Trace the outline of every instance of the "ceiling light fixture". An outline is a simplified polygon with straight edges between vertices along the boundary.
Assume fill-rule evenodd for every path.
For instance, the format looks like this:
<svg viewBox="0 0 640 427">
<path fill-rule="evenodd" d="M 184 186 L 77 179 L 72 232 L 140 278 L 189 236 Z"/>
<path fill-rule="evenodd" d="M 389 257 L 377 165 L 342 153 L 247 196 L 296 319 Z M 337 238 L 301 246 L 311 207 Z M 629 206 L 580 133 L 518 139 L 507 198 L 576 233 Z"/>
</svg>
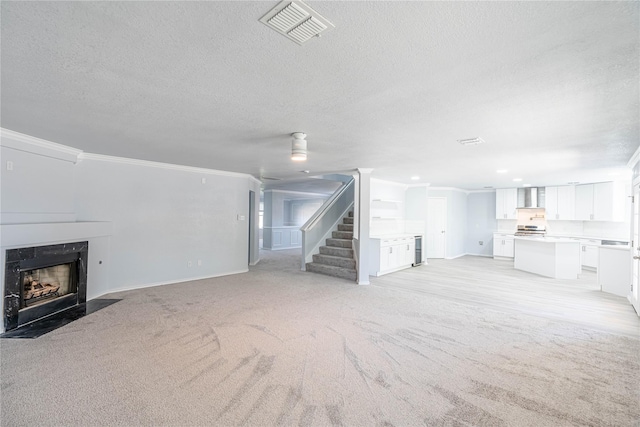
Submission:
<svg viewBox="0 0 640 427">
<path fill-rule="evenodd" d="M 521 182 L 522 180 L 522 178 L 515 178 L 514 177 L 513 182 Z"/>
<path fill-rule="evenodd" d="M 301 132 L 292 133 L 293 140 L 292 141 L 292 150 L 291 159 L 295 161 L 307 161 L 307 147 L 306 134 Z"/>
<path fill-rule="evenodd" d="M 463 145 L 477 145 L 485 142 L 484 141 L 482 138 L 478 137 L 473 137 L 475 138 L 461 139 L 457 140 L 457 142 Z"/>
<path fill-rule="evenodd" d="M 495 173 L 503 174 L 508 172 L 508 170 L 506 169 L 500 169 L 495 171 L 497 172 Z"/>
<path fill-rule="evenodd" d="M 411 179 L 412 180 L 416 181 L 420 179 L 420 177 L 418 176 L 412 176 Z"/>
<path fill-rule="evenodd" d="M 531 187 L 531 184 L 524 184 L 521 186 L 526 187 Z"/>
</svg>

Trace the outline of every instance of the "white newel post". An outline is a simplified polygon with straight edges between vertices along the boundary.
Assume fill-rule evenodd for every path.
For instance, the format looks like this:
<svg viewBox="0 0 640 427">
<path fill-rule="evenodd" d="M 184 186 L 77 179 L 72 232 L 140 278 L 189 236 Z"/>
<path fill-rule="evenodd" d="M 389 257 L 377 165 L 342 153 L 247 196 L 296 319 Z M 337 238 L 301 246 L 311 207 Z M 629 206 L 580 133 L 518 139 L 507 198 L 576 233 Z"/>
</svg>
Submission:
<svg viewBox="0 0 640 427">
<path fill-rule="evenodd" d="M 358 170 L 359 177 L 358 184 L 358 204 L 359 208 L 357 213 L 358 241 L 359 246 L 358 265 L 358 285 L 366 285 L 370 284 L 369 279 L 369 254 L 370 216 L 370 181 L 372 169 L 359 169 Z"/>
</svg>

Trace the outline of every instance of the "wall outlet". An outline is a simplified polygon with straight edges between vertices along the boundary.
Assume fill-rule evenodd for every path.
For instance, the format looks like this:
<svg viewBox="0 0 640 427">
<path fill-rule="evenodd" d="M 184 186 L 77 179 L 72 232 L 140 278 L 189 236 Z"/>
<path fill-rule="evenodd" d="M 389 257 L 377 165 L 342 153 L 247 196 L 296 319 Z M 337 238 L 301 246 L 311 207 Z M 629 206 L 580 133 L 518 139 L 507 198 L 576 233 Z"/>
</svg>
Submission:
<svg viewBox="0 0 640 427">
<path fill-rule="evenodd" d="M 479 241 L 479 245 L 482 246 L 483 245 L 483 241 Z"/>
<path fill-rule="evenodd" d="M 190 269 L 193 265 L 192 261 L 188 261 L 187 266 L 188 264 L 188 266 Z"/>
<path fill-rule="evenodd" d="M 12 171 L 13 169 L 13 162 L 11 161 L 7 161 L 6 163 L 6 167 L 8 171 Z"/>
<path fill-rule="evenodd" d="M 246 220 L 245 219 L 245 216 L 243 215 L 237 215 L 237 220 L 242 221 Z"/>
<path fill-rule="evenodd" d="M 198 260 L 197 263 L 198 266 L 202 266 L 202 260 Z"/>
<path fill-rule="evenodd" d="M 202 184 L 206 184 L 206 178 L 203 177 L 201 180 L 201 182 Z"/>
</svg>

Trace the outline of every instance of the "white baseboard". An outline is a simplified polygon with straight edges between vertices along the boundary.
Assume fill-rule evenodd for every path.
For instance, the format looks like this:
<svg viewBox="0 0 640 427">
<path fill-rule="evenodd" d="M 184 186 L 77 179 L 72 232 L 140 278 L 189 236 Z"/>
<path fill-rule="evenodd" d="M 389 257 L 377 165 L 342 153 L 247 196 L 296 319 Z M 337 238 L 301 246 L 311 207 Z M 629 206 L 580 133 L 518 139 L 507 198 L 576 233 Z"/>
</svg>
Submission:
<svg viewBox="0 0 640 427">
<path fill-rule="evenodd" d="M 248 269 L 242 269 L 244 270 L 233 271 L 207 276 L 202 276 L 186 278 L 171 281 L 150 283 L 132 286 L 126 286 L 114 289 L 111 289 L 107 292 L 98 296 L 92 297 L 91 299 L 99 298 L 109 294 L 153 287 L 157 286 L 161 286 L 174 284 L 193 281 L 213 278 L 231 275 L 244 273 L 248 272 Z"/>
<path fill-rule="evenodd" d="M 301 246 L 292 246 L 288 247 L 284 247 L 272 248 L 261 247 L 260 249 L 262 250 L 275 251 L 282 250 L 301 249 Z"/>
<path fill-rule="evenodd" d="M 465 254 L 461 254 L 451 257 L 446 257 L 443 259 L 451 260 L 459 258 L 465 256 L 475 256 L 484 257 L 493 258 L 493 255 L 482 254 L 470 253 L 463 253 Z"/>
<path fill-rule="evenodd" d="M 493 255 L 485 254 L 468 253 L 465 255 L 475 256 L 491 258 L 493 258 Z"/>
</svg>

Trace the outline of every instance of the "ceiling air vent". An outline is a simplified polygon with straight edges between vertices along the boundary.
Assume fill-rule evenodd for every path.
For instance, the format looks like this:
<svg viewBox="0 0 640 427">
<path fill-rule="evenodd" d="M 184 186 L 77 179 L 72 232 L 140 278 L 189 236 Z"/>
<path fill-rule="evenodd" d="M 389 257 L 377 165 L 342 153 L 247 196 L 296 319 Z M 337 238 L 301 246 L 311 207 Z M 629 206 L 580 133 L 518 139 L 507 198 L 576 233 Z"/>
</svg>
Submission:
<svg viewBox="0 0 640 427">
<path fill-rule="evenodd" d="M 478 137 L 474 137 L 474 138 L 461 139 L 457 140 L 458 142 L 459 143 L 463 145 L 477 145 L 485 142 L 484 141 L 482 138 Z"/>
<path fill-rule="evenodd" d="M 319 36 L 322 32 L 335 26 L 332 24 L 314 10 L 299 0 L 294 1 L 284 0 L 261 18 L 260 21 L 274 30 L 300 45 L 306 42 L 315 36 Z"/>
</svg>

